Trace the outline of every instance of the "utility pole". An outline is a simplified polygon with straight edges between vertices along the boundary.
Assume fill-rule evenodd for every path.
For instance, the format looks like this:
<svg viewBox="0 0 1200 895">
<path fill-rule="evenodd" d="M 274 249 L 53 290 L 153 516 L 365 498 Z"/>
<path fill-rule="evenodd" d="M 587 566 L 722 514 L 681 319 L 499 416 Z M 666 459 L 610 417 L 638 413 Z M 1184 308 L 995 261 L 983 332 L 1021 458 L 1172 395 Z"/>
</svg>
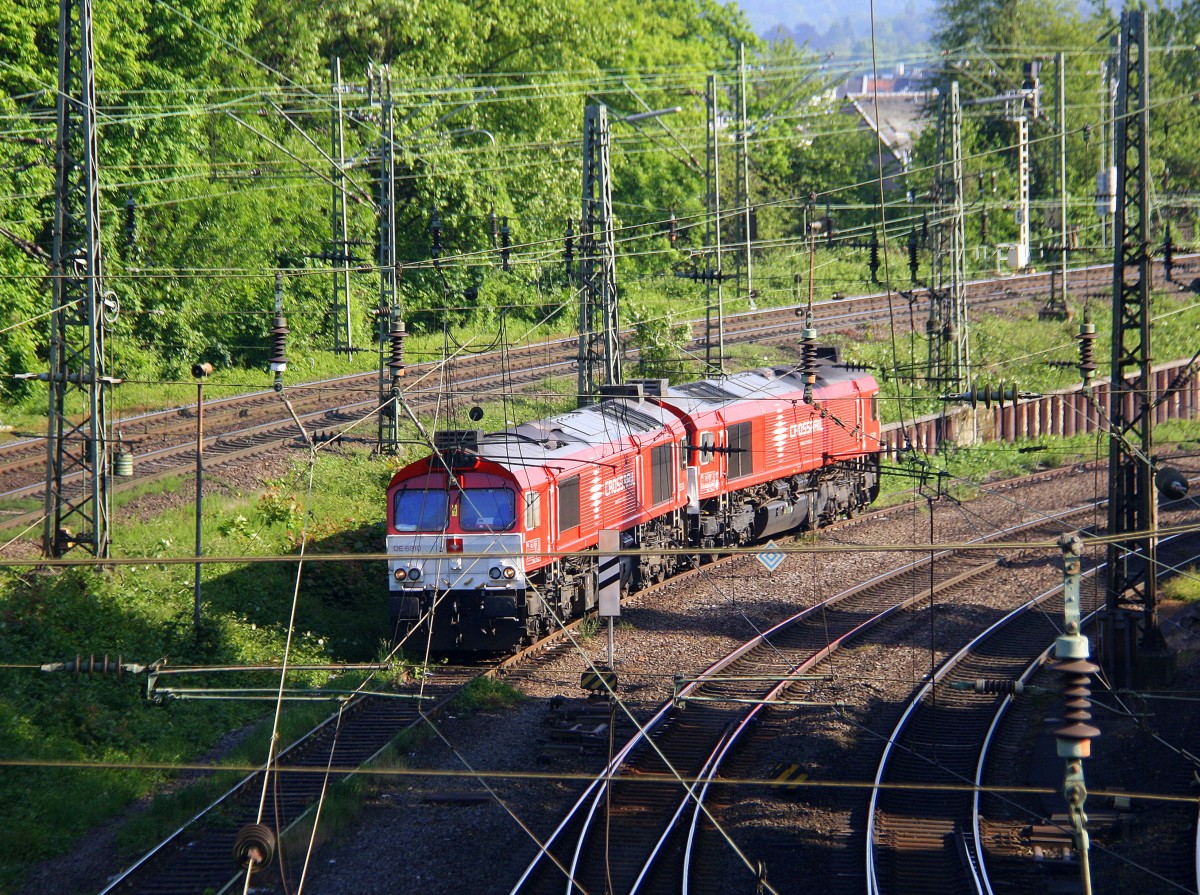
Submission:
<svg viewBox="0 0 1200 895">
<path fill-rule="evenodd" d="M 351 325 L 350 263 L 347 224 L 347 207 L 345 183 L 345 153 L 343 129 L 343 89 L 340 58 L 334 56 L 331 61 L 331 77 L 333 96 L 331 107 L 331 158 L 333 162 L 331 220 L 333 277 L 331 306 L 335 353 L 345 353 L 349 358 L 353 351 Z"/>
<path fill-rule="evenodd" d="M 1056 55 L 1056 84 L 1057 100 L 1056 104 L 1059 187 L 1059 252 L 1057 277 L 1052 274 L 1050 293 L 1044 306 L 1039 312 L 1039 319 L 1067 320 L 1069 316 L 1067 297 L 1068 244 L 1067 195 L 1065 82 L 1065 54 L 1059 51 Z"/>
<path fill-rule="evenodd" d="M 202 535 L 204 471 L 203 462 L 203 453 L 204 431 L 203 425 L 204 383 L 213 370 L 212 363 L 198 362 L 192 365 L 191 372 L 197 383 L 196 417 L 197 421 L 196 438 L 195 531 L 195 557 L 193 597 L 193 633 L 198 642 L 201 634 L 202 558 L 203 539 Z M 281 291 L 281 273 L 276 271 L 276 292 Z"/>
<path fill-rule="evenodd" d="M 1101 246 L 1107 246 L 1111 217 L 1115 228 L 1116 194 L 1116 176 L 1115 117 L 1117 82 L 1114 74 L 1119 65 L 1120 45 L 1121 37 L 1119 33 L 1110 36 L 1110 57 L 1101 62 L 1101 79 L 1102 97 L 1101 102 L 1100 163 L 1096 178 L 1096 210 L 1101 222 Z M 1108 156 L 1111 148 L 1113 163 L 1109 165 Z"/>
<path fill-rule="evenodd" d="M 705 332 L 704 336 L 705 362 L 708 371 L 719 376 L 724 373 L 723 283 L 727 276 L 722 270 L 722 236 L 720 174 L 719 129 L 716 76 L 710 74 L 707 81 L 706 96 L 707 123 L 706 130 L 705 204 L 706 218 L 703 268 L 676 272 L 675 276 L 705 283 Z M 747 203 L 745 219 L 747 287 L 750 292 L 750 268 L 749 209 Z M 740 277 L 740 266 L 736 276 Z"/>
<path fill-rule="evenodd" d="M 393 452 L 398 448 L 399 430 L 396 388 L 398 384 L 394 360 L 387 350 L 397 331 L 403 333 L 404 327 L 397 296 L 395 227 L 394 113 L 390 67 L 383 66 L 375 70 L 379 80 L 377 87 L 380 99 L 382 136 L 379 181 L 379 236 L 378 257 L 380 272 L 380 297 L 377 311 L 379 354 L 379 404 L 378 447 L 380 451 Z"/>
<path fill-rule="evenodd" d="M 102 279 L 93 38 L 91 0 L 60 0 L 59 62 L 52 269 L 52 312 L 50 320 L 48 391 L 48 429 L 43 553 L 55 558 L 78 546 L 98 557 L 110 556 L 110 502 L 108 484 L 111 463 L 106 403 L 108 389 L 115 381 L 105 375 L 105 304 Z M 78 412 L 82 403 L 83 419 L 77 423 L 67 415 Z"/>
<path fill-rule="evenodd" d="M 737 197 L 735 203 L 739 211 L 739 220 L 744 250 L 742 261 L 737 270 L 737 297 L 746 296 L 751 310 L 756 306 L 754 289 L 751 251 L 752 245 L 749 168 L 748 124 L 745 51 L 744 43 L 740 43 L 738 57 L 738 108 L 739 126 L 737 146 Z"/>
<path fill-rule="evenodd" d="M 1029 152 L 1028 119 L 1023 116 L 1015 120 L 1018 139 L 1018 198 L 1017 209 L 1018 239 L 1016 248 L 1015 270 L 1023 270 L 1029 266 L 1030 256 L 1030 222 L 1029 218 L 1030 200 L 1030 163 Z"/>
<path fill-rule="evenodd" d="M 622 379 L 619 333 L 619 313 L 615 271 L 615 243 L 609 155 L 610 135 L 607 108 L 604 104 L 589 104 L 585 110 L 583 145 L 583 173 L 582 210 L 579 241 L 580 311 L 578 358 L 578 404 L 584 406 L 597 401 L 600 385 L 620 384 Z"/>
<path fill-rule="evenodd" d="M 1006 119 L 1014 124 L 1016 130 L 1018 154 L 1018 195 L 1016 217 L 1018 228 L 1018 238 L 1012 266 L 1015 270 L 1022 270 L 1028 267 L 1030 262 L 1030 167 L 1029 122 L 1039 116 L 1040 89 L 1039 78 L 1040 62 L 1034 61 L 1024 65 L 1025 79 L 1019 92 L 1006 95 Z"/>
<path fill-rule="evenodd" d="M 1060 258 L 1059 309 L 1064 319 L 1068 316 L 1067 274 L 1068 270 L 1068 213 L 1067 190 L 1067 146 L 1066 137 L 1067 131 L 1065 93 L 1065 54 L 1061 51 L 1056 54 L 1058 127 L 1059 131 L 1060 227 Z"/>
<path fill-rule="evenodd" d="M 724 374 L 723 293 L 719 134 L 716 76 L 709 74 L 707 83 L 706 210 L 706 304 L 705 361 L 707 369 Z"/>
<path fill-rule="evenodd" d="M 936 199 L 938 203 L 933 272 L 934 279 L 927 330 L 929 338 L 928 378 L 942 386 L 961 390 L 970 380 L 969 326 L 965 284 L 965 221 L 961 132 L 961 108 L 958 82 L 953 80 L 942 98 L 939 111 L 938 156 Z"/>
<path fill-rule="evenodd" d="M 1145 682 L 1163 682 L 1171 677 L 1173 663 L 1159 628 L 1157 608 L 1157 500 L 1154 488 L 1153 449 L 1153 415 L 1150 290 L 1152 272 L 1149 239 L 1149 65 L 1144 13 L 1138 9 L 1122 12 L 1117 104 L 1115 116 L 1117 183 L 1113 277 L 1112 360 L 1110 402 L 1110 449 L 1108 535 L 1106 605 L 1103 660 L 1115 688 L 1133 686 L 1136 677 Z M 1136 605 L 1140 603 L 1141 618 L 1140 644 L 1137 638 Z"/>
</svg>

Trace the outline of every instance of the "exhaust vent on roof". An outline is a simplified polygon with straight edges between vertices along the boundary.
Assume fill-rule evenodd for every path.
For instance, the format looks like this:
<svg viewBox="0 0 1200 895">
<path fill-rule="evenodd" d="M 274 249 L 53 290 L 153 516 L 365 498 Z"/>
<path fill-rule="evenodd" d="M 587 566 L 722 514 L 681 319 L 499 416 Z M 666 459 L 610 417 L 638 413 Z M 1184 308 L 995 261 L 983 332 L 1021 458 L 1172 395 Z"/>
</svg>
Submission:
<svg viewBox="0 0 1200 895">
<path fill-rule="evenodd" d="M 629 381 L 629 385 L 636 385 L 640 386 L 644 395 L 648 397 L 662 397 L 667 394 L 670 384 L 669 380 L 661 378 L 655 378 L 653 379 L 634 379 Z"/>
<path fill-rule="evenodd" d="M 640 381 L 633 381 L 623 384 L 616 384 L 600 385 L 599 392 L 602 400 L 621 398 L 640 401 L 644 399 L 644 393 Z"/>
</svg>

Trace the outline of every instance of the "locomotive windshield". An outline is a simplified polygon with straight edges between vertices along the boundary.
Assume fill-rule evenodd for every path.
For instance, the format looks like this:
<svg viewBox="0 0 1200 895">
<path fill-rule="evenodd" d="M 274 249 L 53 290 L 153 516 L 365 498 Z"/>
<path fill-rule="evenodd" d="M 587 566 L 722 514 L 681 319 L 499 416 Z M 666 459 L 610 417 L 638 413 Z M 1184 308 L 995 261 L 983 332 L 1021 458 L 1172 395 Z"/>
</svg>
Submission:
<svg viewBox="0 0 1200 895">
<path fill-rule="evenodd" d="M 396 492 L 395 501 L 394 522 L 396 531 L 443 531 L 447 528 L 449 497 L 446 492 L 422 489 L 403 489 Z"/>
<path fill-rule="evenodd" d="M 515 495 L 513 491 L 503 488 L 475 488 L 463 490 L 459 501 L 460 525 L 463 531 L 497 531 L 511 529 L 515 523 Z"/>
</svg>

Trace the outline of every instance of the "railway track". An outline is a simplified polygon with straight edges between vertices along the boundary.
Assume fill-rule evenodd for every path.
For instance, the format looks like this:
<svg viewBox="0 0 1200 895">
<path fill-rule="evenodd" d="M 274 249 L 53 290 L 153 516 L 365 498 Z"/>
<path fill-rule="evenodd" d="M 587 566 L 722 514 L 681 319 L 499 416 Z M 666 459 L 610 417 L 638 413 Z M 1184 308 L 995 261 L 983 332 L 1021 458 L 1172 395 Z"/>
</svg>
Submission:
<svg viewBox="0 0 1200 895">
<path fill-rule="evenodd" d="M 1047 837 L 1070 850 L 1070 826 L 1036 811 L 1023 818 L 1010 840 L 1025 838 L 1027 845 L 1023 861 L 1007 861 L 1006 868 L 1017 871 L 1016 878 L 992 877 L 981 830 L 986 827 L 979 791 L 1001 716 L 1012 702 L 1012 696 L 980 695 L 960 688 L 978 680 L 1025 681 L 1047 661 L 1055 638 L 1061 633 L 1062 591 L 1061 584 L 1023 604 L 979 635 L 939 667 L 934 679 L 921 686 L 888 738 L 875 777 L 868 813 L 866 869 L 867 892 L 873 895 L 896 892 L 954 893 L 1008 891 L 1044 892 L 1056 877 L 1078 876 L 1078 863 L 1059 861 L 1058 873 L 1051 873 L 1052 864 L 1032 860 L 1032 836 Z M 1171 844 L 1163 850 L 1176 860 L 1155 863 L 1155 874 L 1169 885 L 1189 892 L 1196 886 L 1195 841 L 1192 824 L 1175 824 Z M 1162 540 L 1159 559 L 1169 568 L 1193 564 L 1200 553 L 1200 540 L 1193 535 Z M 1087 571 L 1081 592 L 1084 610 L 1092 616 L 1104 605 L 1103 565 Z M 1093 842 L 1101 851 L 1112 834 L 1093 831 Z M 1062 689 L 1056 674 L 1047 674 L 1051 690 Z"/>
<path fill-rule="evenodd" d="M 310 819 L 327 782 L 324 769 L 335 768 L 340 773 L 369 764 L 403 733 L 435 721 L 459 693 L 477 678 L 502 675 L 515 683 L 572 646 L 566 633 L 577 628 L 577 622 L 512 657 L 481 667 L 437 666 L 389 695 L 366 693 L 353 697 L 338 711 L 280 752 L 273 763 L 249 774 L 110 881 L 99 895 L 190 895 L 239 891 L 247 873 L 234 862 L 233 851 L 240 831 L 255 823 L 264 824 L 281 841 L 297 824 Z M 253 875 L 255 890 L 293 891 L 299 871 L 277 861 Z"/>
<path fill-rule="evenodd" d="M 368 762 L 405 730 L 427 722 L 465 685 L 479 675 L 500 675 L 515 683 L 572 647 L 565 632 L 577 630 L 578 620 L 553 636 L 508 659 L 484 669 L 438 668 L 424 682 L 425 699 L 418 701 L 408 698 L 419 684 L 408 684 L 405 694 L 390 697 L 369 695 L 358 697 L 280 754 L 273 766 L 286 768 L 272 773 L 267 785 L 262 822 L 281 835 L 310 813 L 323 785 L 323 775 L 315 771 L 333 765 L 339 768 L 355 767 Z M 265 769 L 249 775 L 112 880 L 101 895 L 154 894 L 227 891 L 246 875 L 234 866 L 231 850 L 240 829 L 256 821 Z M 280 885 L 277 868 L 256 876 L 257 885 Z"/>
<path fill-rule="evenodd" d="M 816 605 L 773 628 L 680 687 L 675 704 L 665 704 L 613 758 L 570 810 L 513 888 L 512 895 L 566 891 L 673 892 L 703 890 L 712 876 L 697 868 L 699 861 L 723 852 L 701 797 L 716 783 L 724 762 L 743 735 L 750 730 L 765 705 L 778 701 L 837 651 L 866 637 L 887 637 L 889 626 L 907 627 L 904 610 L 929 599 L 931 578 L 941 601 L 972 588 L 1001 561 L 974 551 L 944 551 L 931 560 L 925 558 Z M 1090 506 L 1001 532 L 991 538 L 1048 538 L 1072 527 L 1069 520 L 1095 512 Z M 747 865 L 743 885 L 753 884 L 755 868 Z M 693 790 L 678 784 L 680 780 L 697 781 Z"/>
<path fill-rule="evenodd" d="M 453 391 L 460 396 L 481 396 L 502 382 L 509 388 L 536 383 L 548 376 L 570 373 L 576 365 L 577 340 L 560 340 L 494 352 L 458 355 L 449 363 L 420 363 L 409 368 L 405 393 L 418 414 L 445 392 L 444 374 L 453 369 Z M 265 391 L 205 403 L 206 462 L 213 465 L 265 452 L 303 439 L 290 411 L 275 392 Z M 286 396 L 310 437 L 323 439 L 341 436 L 373 438 L 372 417 L 380 405 L 378 375 L 370 372 L 289 388 Z M 189 406 L 123 419 L 118 423 L 123 442 L 138 454 L 135 482 L 141 484 L 192 470 L 195 464 L 196 410 Z M 15 529 L 34 526 L 41 520 L 45 474 L 45 440 L 34 438 L 0 444 L 0 528 Z M 725 322 L 728 343 L 749 342 L 799 333 L 805 324 L 799 305 L 730 315 Z M 895 292 L 827 301 L 813 307 L 816 321 L 828 329 L 854 326 L 894 312 L 897 300 Z M 1050 285 L 1051 274 L 1029 274 L 968 284 L 968 297 L 976 308 L 999 306 L 1046 295 Z M 1076 294 L 1102 291 L 1111 279 L 1111 267 L 1097 266 L 1071 271 L 1068 286 Z M 915 322 L 927 312 L 928 292 L 916 291 L 905 304 Z M 1200 271 L 1200 256 L 1188 256 L 1176 262 L 1179 280 Z M 693 349 L 703 350 L 704 336 L 693 338 Z M 123 480 L 112 480 L 114 491 L 127 487 Z M 69 496 L 73 483 L 70 476 L 63 483 Z"/>
<path fill-rule="evenodd" d="M 274 829 L 286 830 L 310 812 L 324 780 L 321 771 L 330 765 L 345 769 L 367 761 L 404 729 L 424 722 L 419 709 L 429 718 L 462 686 L 481 673 L 520 679 L 572 647 L 562 638 L 557 642 L 544 642 L 490 669 L 439 669 L 426 682 L 426 698 L 418 705 L 407 699 L 367 696 L 346 707 L 340 720 L 331 718 L 278 757 L 267 790 L 263 822 Z M 222 892 L 245 877 L 232 863 L 231 849 L 239 830 L 254 820 L 263 788 L 262 771 L 247 778 L 114 880 L 103 893 Z M 683 718 L 690 724 L 699 723 L 714 696 L 726 703 L 741 696 L 736 688 L 747 685 L 749 698 L 773 700 L 788 692 L 786 684 L 763 698 L 764 682 L 720 680 L 688 682 L 681 694 L 691 702 Z M 723 749 L 710 761 L 699 761 L 702 775 L 713 782 L 741 733 L 722 737 Z M 853 637 L 871 609 L 847 605 L 836 610 Z M 901 594 L 921 592 L 917 599 L 927 598 L 928 571 L 909 570 L 910 584 L 894 585 Z M 777 658 L 761 657 L 745 659 L 751 675 L 780 677 Z M 686 803 L 676 800 L 675 808 L 694 836 L 706 832 L 700 814 L 685 818 Z M 824 632 L 825 617 L 806 648 L 815 655 L 830 645 Z M 256 886 L 277 883 L 271 872 L 255 875 Z M 766 636 L 778 649 L 781 641 L 773 631 Z M 712 852 L 707 847 L 693 850 L 702 859 Z M 815 608 L 804 614 L 815 625 Z M 654 866 L 647 882 L 663 872 Z M 751 730 L 753 714 L 740 727 Z M 674 846 L 665 840 L 662 851 L 669 853 Z M 1066 522 L 1049 527 L 1052 534 Z M 725 667 L 719 663 L 713 673 L 720 673 Z M 1095 512 L 1091 506 L 1078 512 Z M 946 572 L 947 582 L 956 577 Z"/>
<path fill-rule="evenodd" d="M 220 893 L 231 891 L 246 875 L 234 862 L 233 849 L 240 830 L 259 821 L 281 836 L 306 816 L 318 800 L 327 779 L 321 771 L 328 767 L 358 767 L 374 759 L 402 731 L 422 722 L 422 712 L 434 713 L 476 674 L 457 670 L 441 670 L 426 682 L 420 699 L 411 691 L 390 696 L 361 695 L 278 755 L 269 774 L 265 768 L 250 774 L 109 883 L 101 895 L 193 895 L 204 892 Z M 268 882 L 277 880 L 278 861 L 261 873 Z M 257 810 L 261 800 L 261 820 Z"/>
</svg>

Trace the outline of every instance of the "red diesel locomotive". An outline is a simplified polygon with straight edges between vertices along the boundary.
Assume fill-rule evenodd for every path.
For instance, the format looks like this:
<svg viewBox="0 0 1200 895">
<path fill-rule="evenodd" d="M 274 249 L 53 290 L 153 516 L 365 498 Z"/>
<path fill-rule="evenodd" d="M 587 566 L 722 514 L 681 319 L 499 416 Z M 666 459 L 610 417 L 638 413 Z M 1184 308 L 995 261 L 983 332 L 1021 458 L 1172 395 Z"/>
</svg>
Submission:
<svg viewBox="0 0 1200 895">
<path fill-rule="evenodd" d="M 436 432 L 434 453 L 396 472 L 388 488 L 389 607 L 395 636 L 435 652 L 507 651 L 596 606 L 597 546 L 601 529 L 619 530 L 621 547 L 638 553 L 622 557 L 622 582 L 627 586 L 660 581 L 692 560 L 674 548 L 709 550 L 741 545 L 797 528 L 809 529 L 867 506 L 878 494 L 880 438 L 876 380 L 865 372 L 829 357 L 820 359 L 808 401 L 801 372 L 791 368 L 761 369 L 672 387 L 664 380 L 643 380 L 610 389 L 598 404 L 484 435 L 477 430 Z"/>
</svg>

